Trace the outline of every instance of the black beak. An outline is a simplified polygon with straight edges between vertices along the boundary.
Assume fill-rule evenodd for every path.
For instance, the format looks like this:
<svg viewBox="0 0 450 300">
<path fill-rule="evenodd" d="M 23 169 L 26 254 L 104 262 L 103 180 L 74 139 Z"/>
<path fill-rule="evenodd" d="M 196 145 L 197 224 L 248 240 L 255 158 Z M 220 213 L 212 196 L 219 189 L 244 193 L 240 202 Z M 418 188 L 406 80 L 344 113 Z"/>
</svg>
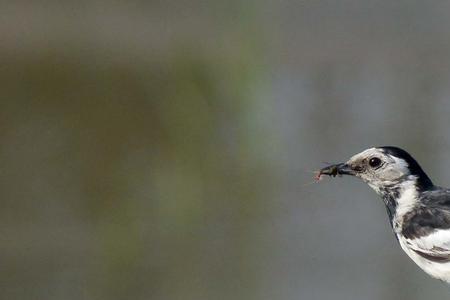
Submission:
<svg viewBox="0 0 450 300">
<path fill-rule="evenodd" d="M 340 175 L 354 175 L 355 173 L 350 167 L 348 164 L 344 163 L 340 163 L 338 164 L 334 164 L 321 169 L 319 172 L 319 176 L 322 175 L 327 175 L 335 177 L 335 176 Z"/>
</svg>

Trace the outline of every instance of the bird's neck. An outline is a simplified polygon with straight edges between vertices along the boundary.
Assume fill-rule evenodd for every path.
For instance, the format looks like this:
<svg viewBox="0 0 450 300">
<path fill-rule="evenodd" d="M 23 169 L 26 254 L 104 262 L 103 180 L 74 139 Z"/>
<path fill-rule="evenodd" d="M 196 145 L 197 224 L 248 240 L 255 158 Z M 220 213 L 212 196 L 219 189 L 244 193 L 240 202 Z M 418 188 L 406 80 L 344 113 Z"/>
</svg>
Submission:
<svg viewBox="0 0 450 300">
<path fill-rule="evenodd" d="M 372 187 L 382 199 L 386 207 L 387 213 L 392 227 L 393 225 L 394 219 L 400 219 L 405 214 L 415 207 L 418 203 L 418 193 L 419 189 L 417 177 L 413 176 L 409 176 L 405 179 L 400 182 L 382 186 Z"/>
</svg>

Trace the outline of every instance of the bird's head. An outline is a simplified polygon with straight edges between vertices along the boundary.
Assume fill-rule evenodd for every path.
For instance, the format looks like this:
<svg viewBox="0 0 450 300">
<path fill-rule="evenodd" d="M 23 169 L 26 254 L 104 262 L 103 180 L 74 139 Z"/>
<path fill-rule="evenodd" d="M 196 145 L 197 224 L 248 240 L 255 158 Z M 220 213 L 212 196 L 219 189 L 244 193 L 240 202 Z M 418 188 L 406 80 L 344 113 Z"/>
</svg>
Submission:
<svg viewBox="0 0 450 300">
<path fill-rule="evenodd" d="M 333 165 L 327 167 L 322 169 L 319 174 L 330 175 L 350 175 L 360 178 L 376 191 L 379 195 L 384 191 L 394 188 L 398 188 L 408 184 L 413 184 L 417 190 L 424 190 L 433 186 L 432 182 L 422 169 L 414 158 L 408 153 L 400 148 L 388 146 L 376 147 L 368 149 L 351 157 L 347 162 Z"/>
</svg>

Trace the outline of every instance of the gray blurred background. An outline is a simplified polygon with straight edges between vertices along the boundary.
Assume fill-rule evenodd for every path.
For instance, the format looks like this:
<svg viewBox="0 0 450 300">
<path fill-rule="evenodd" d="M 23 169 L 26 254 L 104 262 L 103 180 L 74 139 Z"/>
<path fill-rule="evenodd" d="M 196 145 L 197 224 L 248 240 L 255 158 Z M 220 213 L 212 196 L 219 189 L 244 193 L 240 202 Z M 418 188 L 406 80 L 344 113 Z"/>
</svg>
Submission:
<svg viewBox="0 0 450 300">
<path fill-rule="evenodd" d="M 323 166 L 323 162 L 339 162 L 372 145 L 398 145 L 413 153 L 437 184 L 450 186 L 450 2 L 440 1 L 198 1 L 48 1 L 37 3 L 26 1 L 7 1 L 0 3 L 0 262 L 0 299 L 150 299 L 155 300 L 264 299 L 448 299 L 449 287 L 428 277 L 402 252 L 391 231 L 382 202 L 365 184 L 349 177 L 312 184 L 313 171 Z"/>
</svg>

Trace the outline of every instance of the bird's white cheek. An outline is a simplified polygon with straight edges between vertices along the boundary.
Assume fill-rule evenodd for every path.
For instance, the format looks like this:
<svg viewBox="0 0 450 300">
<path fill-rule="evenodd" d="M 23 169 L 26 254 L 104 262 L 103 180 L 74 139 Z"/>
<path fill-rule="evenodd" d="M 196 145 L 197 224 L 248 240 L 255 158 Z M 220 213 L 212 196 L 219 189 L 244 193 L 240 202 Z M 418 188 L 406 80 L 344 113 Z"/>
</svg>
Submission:
<svg viewBox="0 0 450 300">
<path fill-rule="evenodd" d="M 374 174 L 368 173 L 364 173 L 362 174 L 358 174 L 355 176 L 360 178 L 372 188 L 377 194 L 381 195 L 381 190 L 380 188 L 384 186 L 386 182 L 384 180 L 380 180 L 377 176 L 374 176 Z"/>
<path fill-rule="evenodd" d="M 369 184 L 375 184 L 381 181 L 375 176 L 371 173 L 366 173 L 366 172 L 364 173 L 357 173 L 356 176 L 357 177 L 361 178 L 363 181 Z"/>
<path fill-rule="evenodd" d="M 385 181 L 394 181 L 406 175 L 400 170 L 398 170 L 391 168 L 390 168 L 383 170 L 383 171 L 380 175 L 381 178 Z"/>
</svg>

